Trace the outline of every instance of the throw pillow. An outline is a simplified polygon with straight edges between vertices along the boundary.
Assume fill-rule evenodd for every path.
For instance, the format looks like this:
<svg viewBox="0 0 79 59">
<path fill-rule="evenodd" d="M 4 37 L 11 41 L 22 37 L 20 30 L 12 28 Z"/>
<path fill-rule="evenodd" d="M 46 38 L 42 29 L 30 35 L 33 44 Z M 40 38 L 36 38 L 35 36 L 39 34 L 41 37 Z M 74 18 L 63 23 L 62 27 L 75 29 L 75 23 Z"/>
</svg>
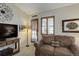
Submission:
<svg viewBox="0 0 79 59">
<path fill-rule="evenodd" d="M 58 47 L 60 46 L 60 42 L 58 41 L 52 41 L 51 44 L 51 46 Z"/>
</svg>

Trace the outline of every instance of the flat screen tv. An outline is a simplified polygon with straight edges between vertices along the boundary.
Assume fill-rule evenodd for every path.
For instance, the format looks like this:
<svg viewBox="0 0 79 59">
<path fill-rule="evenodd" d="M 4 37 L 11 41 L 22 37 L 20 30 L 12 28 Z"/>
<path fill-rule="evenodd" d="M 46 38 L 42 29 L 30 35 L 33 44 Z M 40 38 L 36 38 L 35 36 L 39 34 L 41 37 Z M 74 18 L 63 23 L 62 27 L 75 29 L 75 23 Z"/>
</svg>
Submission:
<svg viewBox="0 0 79 59">
<path fill-rule="evenodd" d="M 16 25 L 10 24 L 6 24 L 0 23 L 0 37 L 1 41 L 3 39 L 9 38 L 16 37 L 18 36 L 18 26 Z"/>
</svg>

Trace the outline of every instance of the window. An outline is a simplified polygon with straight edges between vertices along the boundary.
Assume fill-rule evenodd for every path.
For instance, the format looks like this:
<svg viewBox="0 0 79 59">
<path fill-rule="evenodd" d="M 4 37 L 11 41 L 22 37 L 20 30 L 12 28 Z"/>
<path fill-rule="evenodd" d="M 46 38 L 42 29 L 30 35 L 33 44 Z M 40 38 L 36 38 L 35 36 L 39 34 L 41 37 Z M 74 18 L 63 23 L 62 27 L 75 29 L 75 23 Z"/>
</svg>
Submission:
<svg viewBox="0 0 79 59">
<path fill-rule="evenodd" d="M 41 24 L 42 22 L 41 26 L 41 28 L 42 32 L 41 30 L 42 34 L 54 34 L 54 16 L 50 16 L 52 17 L 45 17 L 41 18 Z"/>
</svg>

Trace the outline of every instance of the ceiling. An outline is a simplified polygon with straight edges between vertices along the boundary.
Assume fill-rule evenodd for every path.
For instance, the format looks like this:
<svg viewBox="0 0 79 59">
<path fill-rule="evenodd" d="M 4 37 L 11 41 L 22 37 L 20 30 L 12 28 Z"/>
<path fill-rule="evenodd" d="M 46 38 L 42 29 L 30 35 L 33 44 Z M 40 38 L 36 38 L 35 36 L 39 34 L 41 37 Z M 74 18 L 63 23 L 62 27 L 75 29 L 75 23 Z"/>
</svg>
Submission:
<svg viewBox="0 0 79 59">
<path fill-rule="evenodd" d="M 72 3 L 16 3 L 15 5 L 18 7 L 24 12 L 29 15 L 34 15 L 39 13 L 42 12 L 54 9 L 63 7 L 68 6 L 74 4 Z"/>
</svg>

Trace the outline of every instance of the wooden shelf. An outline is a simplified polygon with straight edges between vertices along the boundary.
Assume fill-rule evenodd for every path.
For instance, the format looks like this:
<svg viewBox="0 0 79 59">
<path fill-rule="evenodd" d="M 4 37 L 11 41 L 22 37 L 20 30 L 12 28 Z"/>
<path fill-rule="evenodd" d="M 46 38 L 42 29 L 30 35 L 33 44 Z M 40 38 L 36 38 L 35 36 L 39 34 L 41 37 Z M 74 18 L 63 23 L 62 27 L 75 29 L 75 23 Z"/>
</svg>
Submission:
<svg viewBox="0 0 79 59">
<path fill-rule="evenodd" d="M 8 46 L 9 45 L 14 44 L 15 47 L 13 49 L 13 54 L 14 54 L 20 51 L 20 44 L 19 40 L 21 39 L 18 38 L 13 39 L 11 40 L 12 39 L 7 39 L 4 41 L 0 41 L 0 47 Z"/>
</svg>

